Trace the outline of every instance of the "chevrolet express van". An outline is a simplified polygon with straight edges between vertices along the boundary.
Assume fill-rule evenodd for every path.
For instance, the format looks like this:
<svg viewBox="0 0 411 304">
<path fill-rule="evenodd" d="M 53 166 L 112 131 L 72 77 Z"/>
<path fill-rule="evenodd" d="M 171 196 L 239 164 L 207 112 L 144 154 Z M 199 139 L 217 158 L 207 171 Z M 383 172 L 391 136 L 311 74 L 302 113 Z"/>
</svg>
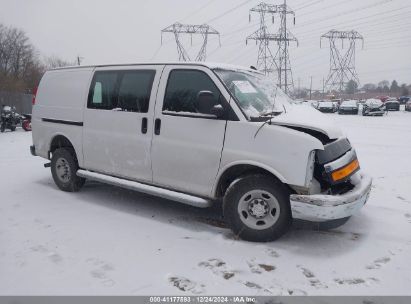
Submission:
<svg viewBox="0 0 411 304">
<path fill-rule="evenodd" d="M 33 111 L 32 123 L 33 137 L 32 154 L 50 160 L 51 173 L 56 185 L 63 191 L 79 191 L 87 179 L 131 189 L 198 207 L 208 207 L 214 203 L 221 204 L 225 220 L 234 233 L 242 239 L 253 241 L 269 241 L 277 239 L 285 233 L 294 219 L 299 219 L 323 223 L 343 223 L 360 210 L 368 199 L 372 182 L 360 169 L 356 153 L 350 142 L 334 124 L 323 114 L 309 106 L 294 104 L 270 79 L 253 69 L 210 63 L 153 63 L 148 64 L 113 65 L 61 68 L 46 72 L 39 86 Z"/>
</svg>

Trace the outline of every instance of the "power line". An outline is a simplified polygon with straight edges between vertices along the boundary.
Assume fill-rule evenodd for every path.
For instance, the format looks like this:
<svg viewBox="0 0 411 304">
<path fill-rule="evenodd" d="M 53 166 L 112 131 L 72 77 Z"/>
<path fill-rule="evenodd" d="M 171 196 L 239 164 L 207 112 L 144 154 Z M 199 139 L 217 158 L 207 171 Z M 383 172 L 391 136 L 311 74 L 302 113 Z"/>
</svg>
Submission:
<svg viewBox="0 0 411 304">
<path fill-rule="evenodd" d="M 319 11 L 326 10 L 330 9 L 342 4 L 346 4 L 348 2 L 355 1 L 353 0 L 346 0 L 336 3 L 333 4 L 333 5 L 325 7 L 323 7 L 320 9 L 315 10 L 307 12 L 303 14 L 299 15 L 299 17 L 301 17 L 312 14 L 313 13 L 318 13 Z"/>
<path fill-rule="evenodd" d="M 300 7 L 298 7 L 294 10 L 297 11 L 304 9 L 308 7 L 310 7 L 317 4 L 321 2 L 324 2 L 324 0 L 315 0 L 313 1 L 312 1 L 307 4 Z"/>
<path fill-rule="evenodd" d="M 243 2 L 236 6 L 231 9 L 230 9 L 219 15 L 207 21 L 206 23 L 210 23 L 215 21 L 231 13 L 247 4 L 254 0 L 247 0 Z"/>
<path fill-rule="evenodd" d="M 321 36 L 321 40 L 324 38 L 329 40 L 330 48 L 330 67 L 329 74 L 326 81 L 326 87 L 331 90 L 336 89 L 341 92 L 346 86 L 349 81 L 354 80 L 358 84 L 360 83 L 358 75 L 355 68 L 355 59 L 356 41 L 359 40 L 364 41 L 363 37 L 357 32 L 353 30 L 351 31 L 340 31 L 332 30 Z M 341 40 L 342 45 L 346 39 L 349 43 L 349 48 L 343 55 L 336 45 L 337 40 Z"/>
<path fill-rule="evenodd" d="M 352 23 L 352 21 L 358 21 L 358 18 L 347 21 L 339 23 L 334 23 L 333 26 L 334 27 L 343 25 L 344 26 L 356 27 L 360 25 L 368 25 L 376 23 L 377 24 L 381 24 L 387 18 L 394 18 L 405 14 L 409 14 L 409 12 L 402 12 L 402 13 L 390 16 L 386 16 L 377 20 L 373 21 L 357 22 Z M 408 6 L 393 10 L 389 11 L 386 11 L 364 17 L 361 18 L 361 21 L 365 19 L 367 19 L 386 14 L 394 12 L 401 10 L 402 11 L 407 8 L 411 7 L 411 6 Z M 301 32 L 298 34 L 303 35 L 313 33 L 321 29 L 323 29 L 323 25 L 314 29 L 308 30 L 310 31 Z"/>
<path fill-rule="evenodd" d="M 294 35 L 287 29 L 287 15 L 293 15 L 295 21 L 295 12 L 288 7 L 285 0 L 283 5 L 274 5 L 265 3 L 261 3 L 250 10 L 250 22 L 251 20 L 251 13 L 258 13 L 260 16 L 260 26 L 258 30 L 246 38 L 246 42 L 253 39 L 259 46 L 257 63 L 257 67 L 265 73 L 266 75 L 276 71 L 278 76 L 278 86 L 288 93 L 293 90 L 293 80 L 288 48 L 290 42 L 296 42 L 298 46 L 298 41 Z M 267 22 L 267 15 L 270 15 L 274 24 L 274 16 L 279 14 L 280 20 L 280 26 L 278 32 L 274 34 L 268 31 Z M 270 48 L 270 42 L 275 41 L 278 47 L 276 54 L 274 55 Z"/>
<path fill-rule="evenodd" d="M 194 15 L 198 14 L 200 12 L 204 9 L 209 6 L 214 2 L 217 0 L 211 0 L 209 1 L 205 4 L 198 8 L 198 9 L 187 15 L 183 18 L 181 20 L 182 22 L 186 20 Z"/>
<path fill-rule="evenodd" d="M 364 6 L 359 8 L 353 9 L 337 14 L 330 16 L 326 18 L 316 19 L 315 21 L 303 23 L 304 24 L 300 24 L 295 28 L 307 27 L 305 26 L 317 23 L 320 23 L 334 18 L 343 16 L 361 11 L 371 8 L 386 4 L 386 3 L 394 1 L 392 0 L 382 0 L 382 1 L 369 5 Z"/>
<path fill-rule="evenodd" d="M 219 37 L 219 32 L 207 24 L 197 25 L 175 23 L 161 31 L 161 36 L 164 33 L 170 33 L 174 34 L 175 39 L 180 62 L 181 61 L 190 61 L 190 57 L 185 48 L 180 40 L 180 34 L 187 34 L 191 35 L 202 35 L 203 42 L 199 52 L 198 53 L 195 61 L 206 61 L 206 49 L 209 35 L 218 35 Z"/>
</svg>

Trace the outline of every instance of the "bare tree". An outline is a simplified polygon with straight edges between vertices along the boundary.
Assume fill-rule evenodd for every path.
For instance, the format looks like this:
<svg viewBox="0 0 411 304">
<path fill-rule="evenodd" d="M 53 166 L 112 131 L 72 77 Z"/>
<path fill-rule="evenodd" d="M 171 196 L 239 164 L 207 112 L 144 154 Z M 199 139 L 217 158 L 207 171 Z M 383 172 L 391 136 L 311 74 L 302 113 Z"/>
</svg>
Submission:
<svg viewBox="0 0 411 304">
<path fill-rule="evenodd" d="M 62 59 L 56 56 L 48 56 L 50 57 L 46 57 L 43 59 L 46 69 L 50 69 L 68 66 L 73 66 L 76 64 L 73 62 L 69 62 Z"/>
<path fill-rule="evenodd" d="M 5 26 L 1 24 L 0 25 L 0 89 L 14 91 L 25 91 L 32 88 L 27 87 L 32 80 L 33 75 L 38 73 L 32 73 L 37 69 L 42 65 L 39 62 L 38 56 L 33 46 L 30 42 L 24 31 L 14 28 Z"/>
</svg>

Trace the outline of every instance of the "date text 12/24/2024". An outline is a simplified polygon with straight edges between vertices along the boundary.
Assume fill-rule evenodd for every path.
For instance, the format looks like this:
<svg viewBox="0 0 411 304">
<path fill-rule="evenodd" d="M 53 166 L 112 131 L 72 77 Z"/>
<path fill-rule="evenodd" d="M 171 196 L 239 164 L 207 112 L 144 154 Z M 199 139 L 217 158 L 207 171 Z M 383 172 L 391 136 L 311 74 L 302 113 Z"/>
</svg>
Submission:
<svg viewBox="0 0 411 304">
<path fill-rule="evenodd" d="M 257 298 L 245 296 L 234 296 L 230 297 L 224 296 L 159 296 L 155 297 L 150 297 L 149 302 L 152 303 L 255 303 Z"/>
</svg>

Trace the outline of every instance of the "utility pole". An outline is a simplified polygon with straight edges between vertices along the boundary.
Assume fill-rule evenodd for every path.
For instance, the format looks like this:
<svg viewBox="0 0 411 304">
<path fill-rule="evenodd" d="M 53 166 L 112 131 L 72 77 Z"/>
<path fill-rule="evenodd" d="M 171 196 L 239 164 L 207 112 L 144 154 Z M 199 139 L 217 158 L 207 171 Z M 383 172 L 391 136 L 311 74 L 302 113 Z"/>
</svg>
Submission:
<svg viewBox="0 0 411 304">
<path fill-rule="evenodd" d="M 284 60 L 285 81 L 284 83 L 285 91 L 287 94 L 288 88 L 288 75 L 287 62 L 289 61 L 288 52 L 288 42 L 284 43 L 284 52 L 283 56 Z M 286 42 L 287 40 L 287 15 L 286 11 L 287 7 L 286 4 L 286 0 L 284 0 L 284 5 L 282 13 L 282 25 L 281 25 L 284 29 L 284 36 Z M 291 68 L 290 71 L 291 73 Z M 280 76 L 281 78 L 281 73 Z"/>
<path fill-rule="evenodd" d="M 221 46 L 220 36 L 219 32 L 207 24 L 199 25 L 182 24 L 177 22 L 161 31 L 161 44 L 162 40 L 163 33 L 170 33 L 174 34 L 175 39 L 178 53 L 179 57 L 179 61 L 191 61 L 190 57 L 188 53 L 180 40 L 180 34 L 191 34 L 191 46 L 192 44 L 192 35 L 201 35 L 203 40 L 201 48 L 196 57 L 195 61 L 206 61 L 206 52 L 208 40 L 208 35 L 218 35 L 220 44 Z"/>
<path fill-rule="evenodd" d="M 294 86 L 289 56 L 288 47 L 290 42 L 296 42 L 298 47 L 298 41 L 292 33 L 287 28 L 287 15 L 291 13 L 294 17 L 294 24 L 295 22 L 295 12 L 288 7 L 285 0 L 284 3 L 280 5 L 273 5 L 265 3 L 261 3 L 250 10 L 250 22 L 251 20 L 251 13 L 259 13 L 260 17 L 260 28 L 255 32 L 246 38 L 246 44 L 250 40 L 255 40 L 259 47 L 257 63 L 257 68 L 261 70 L 266 74 L 277 72 L 278 80 L 277 85 L 284 90 L 287 94 L 291 92 Z M 267 15 L 271 15 L 273 24 L 276 15 L 280 16 L 280 26 L 276 34 L 269 33 L 266 22 Z M 275 54 L 270 50 L 270 42 L 277 42 L 277 50 Z"/>
<path fill-rule="evenodd" d="M 310 100 L 312 100 L 312 84 L 313 76 L 311 76 L 310 79 Z"/>
<path fill-rule="evenodd" d="M 325 79 L 323 76 L 322 82 L 323 86 L 323 91 L 322 89 L 323 92 L 323 96 L 325 93 Z M 323 97 L 325 97 L 324 95 Z"/>
<path fill-rule="evenodd" d="M 325 86 L 326 86 L 328 90 L 332 90 L 343 91 L 350 80 L 354 80 L 359 86 L 360 82 L 355 66 L 355 62 L 356 40 L 362 40 L 362 46 L 364 46 L 364 37 L 354 30 L 348 31 L 340 31 L 332 30 L 321 36 L 320 41 L 320 49 L 322 39 L 325 38 L 329 40 L 330 50 L 330 67 L 329 74 L 327 78 Z M 348 40 L 349 46 L 346 52 L 344 54 L 337 46 L 337 40 L 341 40 L 342 50 L 344 46 L 344 41 Z"/>
<path fill-rule="evenodd" d="M 78 56 L 77 57 L 77 65 L 80 66 L 81 65 L 81 61 L 85 58 Z"/>
</svg>

